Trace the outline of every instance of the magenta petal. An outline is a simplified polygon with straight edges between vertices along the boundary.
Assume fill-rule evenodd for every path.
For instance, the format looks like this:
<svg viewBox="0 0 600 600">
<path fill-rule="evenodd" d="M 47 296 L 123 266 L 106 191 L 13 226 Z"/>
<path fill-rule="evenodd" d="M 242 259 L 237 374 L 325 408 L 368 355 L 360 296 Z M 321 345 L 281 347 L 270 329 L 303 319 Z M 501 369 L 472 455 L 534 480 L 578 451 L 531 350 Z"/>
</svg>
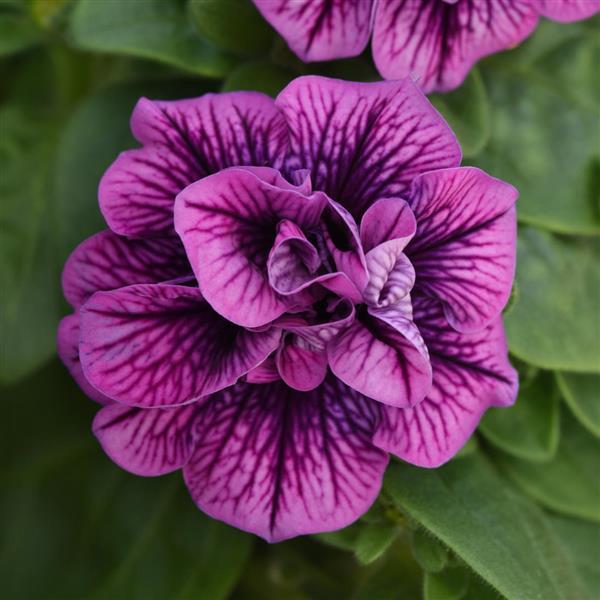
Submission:
<svg viewBox="0 0 600 600">
<path fill-rule="evenodd" d="M 400 239 L 404 241 L 403 247 L 412 239 L 416 230 L 416 221 L 414 215 L 408 205 L 404 200 L 396 198 L 388 198 L 379 200 L 372 204 L 362 217 L 360 228 L 360 235 L 365 253 L 387 241 Z"/>
<path fill-rule="evenodd" d="M 101 445 L 110 458 L 123 469 L 142 476 L 155 476 L 165 474 L 181 468 L 188 460 L 195 448 L 194 430 L 193 426 L 199 407 L 195 404 L 167 409 L 144 409 L 117 404 L 113 404 L 100 410 L 94 419 L 93 430 Z"/>
<path fill-rule="evenodd" d="M 277 368 L 274 355 L 271 355 L 259 365 L 247 373 L 245 380 L 246 382 L 254 384 L 263 384 L 281 380 L 281 377 Z"/>
<path fill-rule="evenodd" d="M 311 345 L 298 336 L 288 335 L 278 350 L 276 357 L 277 368 L 284 382 L 293 389 L 301 391 L 310 391 L 321 385 L 326 376 L 328 363 L 326 352 Z"/>
<path fill-rule="evenodd" d="M 417 273 L 417 287 L 420 291 L 443 301 L 446 315 L 452 326 L 461 331 L 473 331 L 485 326 L 499 315 L 509 298 L 514 276 L 516 248 L 516 218 L 514 206 L 518 193 L 515 188 L 474 168 L 458 168 L 424 174 L 413 183 L 410 203 L 417 220 L 417 234 L 406 250 Z"/>
<path fill-rule="evenodd" d="M 259 327 L 279 317 L 294 301 L 277 293 L 270 285 L 267 270 L 268 256 L 274 242 L 278 223 L 286 218 L 302 228 L 315 226 L 328 200 L 320 191 L 307 197 L 294 189 L 283 188 L 272 185 L 249 170 L 232 168 L 205 178 L 189 186 L 178 196 L 175 211 L 175 227 L 183 242 L 189 259 L 203 294 L 216 311 L 228 320 L 247 327 Z"/>
<path fill-rule="evenodd" d="M 492 324 L 476 333 L 466 334 L 457 332 L 447 323 L 440 305 L 436 301 L 420 299 L 414 302 L 415 319 L 429 349 L 433 371 L 433 383 L 431 391 L 419 405 L 411 409 L 399 409 L 387 407 L 382 411 L 383 419 L 374 438 L 374 443 L 379 447 L 411 463 L 424 467 L 436 467 L 450 459 L 464 444 L 472 434 L 485 410 L 491 406 L 508 406 L 516 399 L 518 384 L 517 374 L 508 361 L 506 342 L 501 319 L 496 319 Z"/>
<path fill-rule="evenodd" d="M 411 76 L 425 92 L 450 90 L 460 85 L 475 62 L 481 58 L 498 51 L 515 46 L 532 32 L 538 21 L 537 12 L 530 3 L 517 0 L 491 0 L 459 1 L 453 4 L 436 0 L 386 0 L 379 3 L 375 14 L 372 48 L 375 64 L 383 77 L 390 80 Z"/>
<path fill-rule="evenodd" d="M 286 41 L 295 54 L 305 62 L 320 61 L 357 56 L 366 48 L 371 32 L 371 14 L 373 3 L 369 0 L 252 0 L 264 17 Z"/>
<path fill-rule="evenodd" d="M 404 407 L 413 406 L 422 400 L 431 388 L 431 368 L 426 348 L 416 326 L 407 318 L 399 316 L 388 310 L 371 315 L 365 314 L 337 336 L 328 346 L 329 365 L 334 374 L 345 383 L 361 393 L 389 406 Z"/>
<path fill-rule="evenodd" d="M 287 166 L 289 170 L 304 168 L 310 169 L 314 187 L 327 193 L 329 197 L 341 204 L 358 220 L 370 205 L 380 198 L 398 196 L 408 189 L 413 178 L 422 173 L 433 169 L 458 166 L 461 158 L 460 148 L 452 131 L 422 93 L 410 80 L 372 83 L 353 83 L 316 76 L 308 76 L 295 79 L 280 93 L 275 102 L 282 111 L 289 126 L 292 154 Z"/>
<path fill-rule="evenodd" d="M 235 383 L 240 377 L 259 364 L 278 346 L 280 333 L 273 329 L 262 332 L 247 331 L 222 319 L 203 299 L 198 289 L 174 285 L 136 285 L 109 292 L 98 292 L 82 307 L 80 355 L 85 376 L 98 389 L 110 397 L 124 404 L 143 407 L 162 407 L 188 403 Z"/>
<path fill-rule="evenodd" d="M 101 404 L 110 404 L 112 400 L 97 390 L 88 382 L 83 373 L 81 366 L 79 355 L 79 314 L 74 314 L 63 318 L 59 325 L 57 337 L 57 350 L 60 358 L 84 393 L 93 400 Z"/>
<path fill-rule="evenodd" d="M 600 12 L 600 0 L 534 0 L 541 15 L 556 21 L 563 22 L 569 22 L 584 19 Z"/>
<path fill-rule="evenodd" d="M 65 298 L 76 310 L 96 291 L 110 290 L 136 283 L 156 283 L 191 275 L 191 268 L 188 263 L 183 247 L 178 239 L 169 237 L 144 240 L 126 239 L 108 230 L 96 234 L 81 243 L 70 255 L 63 270 L 62 283 Z"/>
<path fill-rule="evenodd" d="M 329 375 L 321 386 L 309 392 L 298 392 L 281 383 L 262 385 L 239 384 L 211 397 L 197 423 L 197 450 L 184 469 L 184 477 L 191 494 L 200 509 L 213 517 L 274 542 L 300 535 L 338 529 L 351 523 L 367 510 L 377 496 L 388 459 L 385 453 L 374 448 L 370 441 L 377 413 L 375 405 Z"/>
<path fill-rule="evenodd" d="M 99 196 L 101 210 L 111 229 L 117 233 L 133 237 L 142 237 L 173 232 L 173 206 L 176 195 L 190 183 L 227 167 L 238 165 L 261 165 L 280 166 L 287 150 L 288 140 L 285 122 L 269 96 L 254 92 L 235 92 L 222 94 L 207 94 L 199 98 L 174 101 L 151 101 L 142 97 L 134 110 L 131 121 L 133 133 L 144 148 L 123 152 L 105 174 L 100 183 Z"/>
</svg>

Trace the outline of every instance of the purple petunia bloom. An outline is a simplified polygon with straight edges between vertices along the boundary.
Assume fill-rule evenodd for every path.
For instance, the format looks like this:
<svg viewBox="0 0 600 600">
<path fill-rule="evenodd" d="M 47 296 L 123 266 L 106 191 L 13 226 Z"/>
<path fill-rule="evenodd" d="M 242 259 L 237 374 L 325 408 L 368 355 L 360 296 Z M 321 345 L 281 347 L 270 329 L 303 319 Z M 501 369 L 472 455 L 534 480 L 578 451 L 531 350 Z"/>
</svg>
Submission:
<svg viewBox="0 0 600 600">
<path fill-rule="evenodd" d="M 102 405 L 92 427 L 105 451 L 117 464 L 136 474 L 154 476 L 181 469 L 195 503 L 207 514 L 272 541 L 343 527 L 362 515 L 377 497 L 390 453 L 419 466 L 435 467 L 450 459 L 469 438 L 487 407 L 511 405 L 517 394 L 517 376 L 510 364 L 500 313 L 508 299 L 515 269 L 515 188 L 473 168 L 460 168 L 460 147 L 447 125 L 411 80 L 363 84 L 313 77 L 295 79 L 275 100 L 255 92 L 227 93 L 171 102 L 140 100 L 134 110 L 131 129 L 143 147 L 122 153 L 105 174 L 99 188 L 100 207 L 110 228 L 83 242 L 68 259 L 63 276 L 64 294 L 76 311 L 61 322 L 58 339 L 60 355 L 85 392 Z"/>
<path fill-rule="evenodd" d="M 473 65 L 481 58 L 516 45 L 526 38 L 537 25 L 540 15 L 561 22 L 570 22 L 588 17 L 600 11 L 600 0 L 253 0 L 260 12 L 282 36 L 297 55 L 306 62 L 327 60 L 357 56 L 365 49 L 371 36 L 373 57 L 379 73 L 387 80 L 412 76 L 425 91 L 449 91 L 460 85 Z"/>
</svg>

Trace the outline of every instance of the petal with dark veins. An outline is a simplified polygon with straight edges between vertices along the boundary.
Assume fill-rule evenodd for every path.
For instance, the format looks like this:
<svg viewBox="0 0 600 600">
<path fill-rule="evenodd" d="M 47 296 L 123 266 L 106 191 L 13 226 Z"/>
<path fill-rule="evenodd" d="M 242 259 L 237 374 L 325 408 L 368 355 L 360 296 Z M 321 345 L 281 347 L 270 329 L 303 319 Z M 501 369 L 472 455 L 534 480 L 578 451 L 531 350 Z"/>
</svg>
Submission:
<svg viewBox="0 0 600 600">
<path fill-rule="evenodd" d="M 176 195 L 188 185 L 201 178 L 231 166 L 250 165 L 280 167 L 287 150 L 288 138 L 285 122 L 269 96 L 255 92 L 234 92 L 221 94 L 207 94 L 199 98 L 174 101 L 151 101 L 143 97 L 134 109 L 131 121 L 132 131 L 143 147 L 122 153 L 106 172 L 100 183 L 99 196 L 101 210 L 110 228 L 117 233 L 133 237 L 144 237 L 173 233 L 173 207 Z"/>
<path fill-rule="evenodd" d="M 246 327 L 259 327 L 277 318 L 297 302 L 295 298 L 280 295 L 270 286 L 267 265 L 268 257 L 276 238 L 278 222 L 289 219 L 302 229 L 315 226 L 329 200 L 321 191 L 307 196 L 294 189 L 277 187 L 260 178 L 250 170 L 231 168 L 205 178 L 189 186 L 177 196 L 175 211 L 175 227 L 183 242 L 187 255 L 204 296 L 216 311 L 228 320 Z"/>
<path fill-rule="evenodd" d="M 514 276 L 516 255 L 516 216 L 514 207 L 518 194 L 516 188 L 477 169 L 469 167 L 436 171 L 423 175 L 414 182 L 409 202 L 417 220 L 417 233 L 405 250 L 417 273 L 415 290 L 442 300 L 449 323 L 458 330 L 468 332 L 484 327 L 499 315 L 509 298 Z"/>
<path fill-rule="evenodd" d="M 57 350 L 60 358 L 67 368 L 71 375 L 84 393 L 91 399 L 101 404 L 110 404 L 112 400 L 97 390 L 88 382 L 83 373 L 81 366 L 79 355 L 79 314 L 76 313 L 65 317 L 60 322 L 57 335 Z"/>
<path fill-rule="evenodd" d="M 437 467 L 452 458 L 471 436 L 486 409 L 491 406 L 509 406 L 516 400 L 518 386 L 517 374 L 508 361 L 506 342 L 502 322 L 500 318 L 476 333 L 467 334 L 456 332 L 448 323 L 438 302 L 423 298 L 413 300 L 415 320 L 429 349 L 433 371 L 433 383 L 431 391 L 418 406 L 402 410 L 390 407 L 382 407 L 382 420 L 374 437 L 374 443 L 379 447 L 415 465 L 432 468 Z"/>
<path fill-rule="evenodd" d="M 93 431 L 107 455 L 120 467 L 135 474 L 143 476 L 156 476 L 172 472 L 181 468 L 188 460 L 195 449 L 194 422 L 199 413 L 198 406 L 194 404 L 168 409 L 145 409 L 116 404 L 100 409 L 93 422 Z"/>
<path fill-rule="evenodd" d="M 388 458 L 385 453 L 374 448 L 370 441 L 377 414 L 375 405 L 329 375 L 323 384 L 311 392 L 298 392 L 281 383 L 261 385 L 239 384 L 215 395 L 204 406 L 203 414 L 196 422 L 197 450 L 184 468 L 185 481 L 198 507 L 211 516 L 243 530 L 254 533 L 271 542 L 281 541 L 298 535 L 336 530 L 353 522 L 368 509 L 378 495 Z"/>
<path fill-rule="evenodd" d="M 391 240 L 403 240 L 403 248 L 414 236 L 416 229 L 416 220 L 406 201 L 398 198 L 385 198 L 377 201 L 369 207 L 363 216 L 360 225 L 360 236 L 364 251 L 368 252 L 378 245 Z"/>
<path fill-rule="evenodd" d="M 314 188 L 324 191 L 331 198 L 345 207 L 358 222 L 365 211 L 378 199 L 399 196 L 408 189 L 414 177 L 429 170 L 460 165 L 461 156 L 460 148 L 452 131 L 423 94 L 410 80 L 370 83 L 354 83 L 315 76 L 308 76 L 295 79 L 281 92 L 275 101 L 287 121 L 291 138 L 291 154 L 286 170 L 309 169 Z"/>
<path fill-rule="evenodd" d="M 392 310 L 376 310 L 370 314 L 364 311 L 355 322 L 333 339 L 327 348 L 330 368 L 339 379 L 359 392 L 382 403 L 397 407 L 410 407 L 420 402 L 431 389 L 431 368 L 426 348 L 417 328 L 411 320 Z"/>
<path fill-rule="evenodd" d="M 357 56 L 366 48 L 371 32 L 371 15 L 373 3 L 368 0 L 286 0 L 254 0 L 255 4 L 264 17 L 286 41 L 295 54 L 305 62 L 320 61 Z"/>
<path fill-rule="evenodd" d="M 276 354 L 276 361 L 277 367 L 283 381 L 292 388 L 299 391 L 310 391 L 322 384 L 327 372 L 327 355 L 324 349 L 320 349 L 311 345 L 298 336 L 288 334 L 283 340 Z"/>
<path fill-rule="evenodd" d="M 193 275 L 180 241 L 174 237 L 168 237 L 143 240 L 130 239 L 116 235 L 109 229 L 92 236 L 80 244 L 70 255 L 65 265 L 62 276 L 62 285 L 65 298 L 76 310 L 97 291 L 104 291 L 139 283 L 157 283 Z"/>
<path fill-rule="evenodd" d="M 538 21 L 538 12 L 530 1 L 516 0 L 462 0 L 452 3 L 435 0 L 388 0 L 379 3 L 375 16 L 372 46 L 373 58 L 378 70 L 385 79 L 412 77 L 425 92 L 438 91 L 448 91 L 460 85 L 473 65 L 481 58 L 495 52 L 515 46 L 532 32 Z"/>
<path fill-rule="evenodd" d="M 540 14 L 550 19 L 561 22 L 572 22 L 590 17 L 600 11 L 600 0 L 533 0 L 538 7 Z"/>
<path fill-rule="evenodd" d="M 275 329 L 258 332 L 247 331 L 221 318 L 201 296 L 199 289 L 175 285 L 160 284 L 156 285 L 136 285 L 109 292 L 98 292 L 81 308 L 81 329 L 80 358 L 85 376 L 96 388 L 114 400 L 131 406 L 150 407 L 174 406 L 191 402 L 233 384 L 242 376 L 262 362 L 279 344 L 280 332 Z"/>
</svg>

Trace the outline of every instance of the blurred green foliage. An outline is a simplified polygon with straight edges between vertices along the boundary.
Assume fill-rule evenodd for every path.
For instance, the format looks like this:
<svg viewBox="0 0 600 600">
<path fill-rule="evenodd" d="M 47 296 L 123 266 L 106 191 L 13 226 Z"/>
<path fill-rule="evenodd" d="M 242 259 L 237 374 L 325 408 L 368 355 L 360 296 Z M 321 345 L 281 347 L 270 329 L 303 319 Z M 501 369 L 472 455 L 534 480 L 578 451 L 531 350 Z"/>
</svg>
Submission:
<svg viewBox="0 0 600 600">
<path fill-rule="evenodd" d="M 109 599 L 368 599 L 485 600 L 494 598 L 594 600 L 600 588 L 599 476 L 600 396 L 600 295 L 598 235 L 600 231 L 600 150 L 598 143 L 600 92 L 599 19 L 567 26 L 545 22 L 522 47 L 484 60 L 458 91 L 431 99 L 459 136 L 467 163 L 480 166 L 520 188 L 518 276 L 506 319 L 511 352 L 521 371 L 522 392 L 515 408 L 490 410 L 473 441 L 448 465 L 431 472 L 397 462 L 390 467 L 381 498 L 367 515 L 346 530 L 270 545 L 204 516 L 193 506 L 178 475 L 146 480 L 122 472 L 105 457 L 89 432 L 95 404 L 85 399 L 55 357 L 54 340 L 58 319 L 68 311 L 60 292 L 60 270 L 67 255 L 82 239 L 103 227 L 95 196 L 99 177 L 118 153 L 134 144 L 127 121 L 138 97 L 176 98 L 218 90 L 257 89 L 273 95 L 298 74 L 313 73 L 363 81 L 379 79 L 367 52 L 356 59 L 310 65 L 300 63 L 246 0 L 1 0 L 0 5 L 0 209 L 0 381 L 6 413 L 0 423 L 1 473 L 0 595 L 4 598 Z"/>
</svg>

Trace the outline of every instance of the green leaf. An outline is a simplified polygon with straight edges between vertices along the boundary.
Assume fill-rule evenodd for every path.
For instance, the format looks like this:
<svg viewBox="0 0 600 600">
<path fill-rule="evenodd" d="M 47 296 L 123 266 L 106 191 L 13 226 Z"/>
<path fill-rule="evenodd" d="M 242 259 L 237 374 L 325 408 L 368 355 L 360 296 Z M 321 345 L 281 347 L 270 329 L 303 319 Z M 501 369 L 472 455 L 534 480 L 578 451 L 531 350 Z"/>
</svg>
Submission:
<svg viewBox="0 0 600 600">
<path fill-rule="evenodd" d="M 599 126 L 598 113 L 597 58 L 600 36 L 585 34 L 565 38 L 557 32 L 562 24 L 543 24 L 557 33 L 559 43 L 546 45 L 543 52 L 529 53 L 527 43 L 521 48 L 487 63 L 482 68 L 492 107 L 493 135 L 484 153 L 477 157 L 476 165 L 516 186 L 519 190 L 518 216 L 520 221 L 561 233 L 590 235 L 600 233 L 600 196 L 596 182 L 598 178 L 598 144 Z"/>
<path fill-rule="evenodd" d="M 54 199 L 49 190 L 48 179 L 51 169 L 55 136 L 55 125 L 35 119 L 19 108 L 6 106 L 0 110 L 0 120 L 4 128 L 0 140 L 0 162 L 2 169 L 0 180 L 0 221 L 2 228 L 0 239 L 0 288 L 3 292 L 0 310 L 0 382 L 7 383 L 17 381 L 48 359 L 55 352 L 55 333 L 60 314 L 59 273 L 60 269 L 55 240 L 55 214 Z"/>
<path fill-rule="evenodd" d="M 534 461 L 546 461 L 551 459 L 556 451 L 559 435 L 559 396 L 552 375 L 544 372 L 531 382 L 527 383 L 522 382 L 516 404 L 509 408 L 490 408 L 480 423 L 480 432 L 493 444 L 504 451 L 519 458 Z"/>
<path fill-rule="evenodd" d="M 465 595 L 469 586 L 469 573 L 465 568 L 455 567 L 444 570 L 440 573 L 426 573 L 424 581 L 424 600 L 461 600 Z"/>
<path fill-rule="evenodd" d="M 442 95 L 431 95 L 430 99 L 436 108 L 440 111 L 451 127 L 458 138 L 465 157 L 470 157 L 478 155 L 488 142 L 491 132 L 491 126 L 490 107 L 483 81 L 477 67 L 471 71 L 461 87 L 456 91 Z"/>
<path fill-rule="evenodd" d="M 553 516 L 549 520 L 560 538 L 565 549 L 568 553 L 570 561 L 577 568 L 588 588 L 588 593 L 585 597 L 594 598 L 600 588 L 600 561 L 598 561 L 598 545 L 600 538 L 600 525 L 569 518 Z"/>
<path fill-rule="evenodd" d="M 565 553 L 541 510 L 526 498 L 513 491 L 484 458 L 478 455 L 472 455 L 434 470 L 421 469 L 407 464 L 395 463 L 390 466 L 386 478 L 386 488 L 396 502 L 416 520 L 456 553 L 467 565 L 510 600 L 521 600 L 525 598 L 579 599 L 585 597 L 583 585 L 577 572 L 565 564 Z"/>
<path fill-rule="evenodd" d="M 598 291 L 600 287 L 600 271 L 597 267 L 599 258 L 598 245 L 595 240 L 570 240 L 557 238 L 547 233 L 524 227 L 519 233 L 517 260 L 517 296 L 505 318 L 510 350 L 519 358 L 534 365 L 551 370 L 565 370 L 577 372 L 600 372 L 600 346 L 597 335 Z"/>
<path fill-rule="evenodd" d="M 40 42 L 41 38 L 41 33 L 27 16 L 19 14 L 9 13 L 0 13 L 0 56 L 6 56 L 26 49 Z"/>
<path fill-rule="evenodd" d="M 392 523 L 369 523 L 362 528 L 356 540 L 354 551 L 357 558 L 362 564 L 369 564 L 382 556 L 392 543 L 399 533 L 398 528 Z"/>
<path fill-rule="evenodd" d="M 420 528 L 413 532 L 412 541 L 412 548 L 413 554 L 416 560 L 425 572 L 430 573 L 437 573 L 443 570 L 446 566 L 448 562 L 448 553 L 446 548 L 424 528 Z"/>
<path fill-rule="evenodd" d="M 61 254 L 63 258 L 85 238 L 106 227 L 98 207 L 97 189 L 101 177 L 120 152 L 137 145 L 130 132 L 129 122 L 133 108 L 141 96 L 168 98 L 176 96 L 197 95 L 202 89 L 190 83 L 185 84 L 175 81 L 120 84 L 110 87 L 86 98 L 72 115 L 63 132 L 59 143 L 54 183 L 58 205 Z"/>
<path fill-rule="evenodd" d="M 365 525 L 361 521 L 357 521 L 349 526 L 339 530 L 312 535 L 314 539 L 325 544 L 342 550 L 353 551 L 358 537 Z"/>
<path fill-rule="evenodd" d="M 117 53 L 156 60 L 187 71 L 209 77 L 220 77 L 226 74 L 234 64 L 233 60 L 197 35 L 187 17 L 183 0 L 142 0 L 136 1 L 106 0 L 80 0 L 72 14 L 71 31 L 73 42 L 80 48 L 102 52 Z"/>
<path fill-rule="evenodd" d="M 555 458 L 542 466 L 501 455 L 496 458 L 506 475 L 533 498 L 548 508 L 564 514 L 600 522 L 600 480 L 598 476 L 598 464 L 600 464 L 600 442 L 589 434 L 571 415 L 565 412 L 562 416 L 561 439 Z"/>
<path fill-rule="evenodd" d="M 253 55 L 267 53 L 273 41 L 274 35 L 273 30 L 267 23 L 250 0 L 190 0 L 189 5 L 190 17 L 200 34 L 220 48 L 233 53 L 243 55 Z"/>
<path fill-rule="evenodd" d="M 595 436 L 600 437 L 600 376 L 593 374 L 576 374 L 564 372 L 558 372 L 556 377 L 560 390 L 568 406 L 580 422 L 583 425 Z"/>
<path fill-rule="evenodd" d="M 208 518 L 197 509 L 185 488 L 179 473 L 159 478 L 140 478 L 122 471 L 103 454 L 91 431 L 91 421 L 96 405 L 82 395 L 64 368 L 57 361 L 20 386 L 2 389 L 6 414 L 0 426 L 2 472 L 0 510 L 3 535 L 0 544 L 0 571 L 4 595 L 9 598 L 65 598 L 151 600 L 224 599 L 229 596 L 250 552 L 251 536 Z M 27 440 L 22 439 L 26 428 Z"/>
<path fill-rule="evenodd" d="M 227 92 L 241 90 L 252 90 L 262 92 L 274 97 L 298 74 L 290 69 L 277 66 L 265 61 L 252 62 L 244 63 L 232 70 L 223 83 L 222 91 Z"/>
</svg>

